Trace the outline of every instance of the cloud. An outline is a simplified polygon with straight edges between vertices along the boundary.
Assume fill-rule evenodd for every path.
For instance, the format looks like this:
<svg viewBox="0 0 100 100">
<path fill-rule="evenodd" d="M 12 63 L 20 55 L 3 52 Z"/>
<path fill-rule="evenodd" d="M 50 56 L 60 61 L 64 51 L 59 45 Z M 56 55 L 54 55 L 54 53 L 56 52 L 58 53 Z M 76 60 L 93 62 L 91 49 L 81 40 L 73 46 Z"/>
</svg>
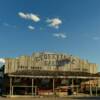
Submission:
<svg viewBox="0 0 100 100">
<path fill-rule="evenodd" d="M 43 30 L 45 28 L 40 27 L 40 30 Z"/>
<path fill-rule="evenodd" d="M 31 13 L 27 13 L 19 12 L 18 14 L 21 18 L 29 20 L 32 20 L 34 22 L 39 22 L 40 20 L 40 18 L 35 14 Z"/>
<path fill-rule="evenodd" d="M 29 30 L 34 30 L 36 28 L 30 25 L 28 27 Z"/>
<path fill-rule="evenodd" d="M 9 26 L 9 24 L 4 22 L 3 25 L 5 26 Z"/>
<path fill-rule="evenodd" d="M 93 37 L 93 40 L 100 40 L 100 37 Z"/>
<path fill-rule="evenodd" d="M 62 33 L 54 33 L 53 36 L 57 38 L 63 38 L 63 39 L 67 38 L 66 34 Z"/>
<path fill-rule="evenodd" d="M 5 22 L 4 21 L 3 26 L 8 27 L 16 28 L 16 25 L 12 25 Z"/>
<path fill-rule="evenodd" d="M 0 59 L 0 63 L 5 63 L 5 59 L 1 58 Z"/>
<path fill-rule="evenodd" d="M 55 18 L 51 19 L 47 19 L 46 22 L 50 24 L 47 26 L 53 27 L 57 29 L 60 27 L 58 26 L 62 24 L 62 20 L 58 18 Z"/>
</svg>

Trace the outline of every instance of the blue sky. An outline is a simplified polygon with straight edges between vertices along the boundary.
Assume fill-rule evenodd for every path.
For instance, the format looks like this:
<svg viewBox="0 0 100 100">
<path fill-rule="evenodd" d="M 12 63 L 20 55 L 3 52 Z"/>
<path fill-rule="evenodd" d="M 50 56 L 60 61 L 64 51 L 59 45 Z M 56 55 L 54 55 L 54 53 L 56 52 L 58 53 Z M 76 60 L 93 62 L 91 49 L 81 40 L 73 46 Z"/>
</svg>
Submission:
<svg viewBox="0 0 100 100">
<path fill-rule="evenodd" d="M 78 56 L 83 59 L 87 59 L 91 62 L 95 63 L 100 64 L 100 0 L 0 0 L 0 58 L 10 57 L 14 57 L 19 56 L 24 54 L 29 55 L 31 55 L 33 51 L 34 52 L 42 51 L 59 52 L 71 54 L 77 56 Z"/>
</svg>

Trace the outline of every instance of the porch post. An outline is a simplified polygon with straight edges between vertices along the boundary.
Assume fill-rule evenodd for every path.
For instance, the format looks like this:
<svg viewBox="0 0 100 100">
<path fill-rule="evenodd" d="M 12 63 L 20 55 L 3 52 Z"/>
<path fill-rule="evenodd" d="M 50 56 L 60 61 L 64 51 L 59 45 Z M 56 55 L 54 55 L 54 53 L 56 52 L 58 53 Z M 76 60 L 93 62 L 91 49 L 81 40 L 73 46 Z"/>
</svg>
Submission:
<svg viewBox="0 0 100 100">
<path fill-rule="evenodd" d="M 55 93 L 55 79 L 53 77 L 53 93 Z"/>
<path fill-rule="evenodd" d="M 12 87 L 12 96 L 13 94 L 13 85 Z"/>
<path fill-rule="evenodd" d="M 97 78 L 96 87 L 96 97 L 98 94 L 98 80 Z"/>
<path fill-rule="evenodd" d="M 76 95 L 78 95 L 78 84 L 77 87 Z"/>
<path fill-rule="evenodd" d="M 33 93 L 34 83 L 34 79 L 32 77 L 32 97 L 34 93 L 34 91 Z"/>
<path fill-rule="evenodd" d="M 74 80 L 72 78 L 72 93 L 74 93 Z"/>
<path fill-rule="evenodd" d="M 90 90 L 90 96 L 92 96 L 92 91 L 91 80 L 89 80 Z"/>
<path fill-rule="evenodd" d="M 77 77 L 76 79 L 77 83 L 76 88 L 76 95 L 78 95 L 78 93 L 79 91 L 78 92 L 79 88 L 78 90 L 79 86 L 79 82 L 78 84 L 79 79 Z"/>
<path fill-rule="evenodd" d="M 12 95 L 12 77 L 10 77 L 10 95 Z"/>
</svg>

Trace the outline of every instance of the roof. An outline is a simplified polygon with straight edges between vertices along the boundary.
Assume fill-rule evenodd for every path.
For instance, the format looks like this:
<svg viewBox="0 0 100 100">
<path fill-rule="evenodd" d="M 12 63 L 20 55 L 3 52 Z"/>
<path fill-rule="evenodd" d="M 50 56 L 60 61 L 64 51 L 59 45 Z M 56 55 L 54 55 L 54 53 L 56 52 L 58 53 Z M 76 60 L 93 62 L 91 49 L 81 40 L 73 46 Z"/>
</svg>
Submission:
<svg viewBox="0 0 100 100">
<path fill-rule="evenodd" d="M 77 72 L 63 71 L 54 71 L 40 70 L 25 70 L 21 71 L 17 71 L 13 73 L 12 73 L 8 75 L 19 76 L 25 76 L 23 77 L 28 76 L 33 77 L 31 76 L 36 77 L 40 77 L 38 76 L 45 77 L 54 77 L 56 78 L 59 77 L 57 78 L 62 77 L 71 77 L 69 76 L 78 77 L 99 77 L 100 75 L 96 74 L 93 74 L 85 72 Z"/>
</svg>

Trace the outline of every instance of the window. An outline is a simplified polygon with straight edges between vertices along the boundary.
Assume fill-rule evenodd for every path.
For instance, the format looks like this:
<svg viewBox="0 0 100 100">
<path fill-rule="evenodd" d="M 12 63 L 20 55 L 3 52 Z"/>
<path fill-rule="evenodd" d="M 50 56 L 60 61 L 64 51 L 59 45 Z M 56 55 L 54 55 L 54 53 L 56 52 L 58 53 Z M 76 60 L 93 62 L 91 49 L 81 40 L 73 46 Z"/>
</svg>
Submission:
<svg viewBox="0 0 100 100">
<path fill-rule="evenodd" d="M 44 55 L 44 59 L 47 59 L 48 58 L 46 54 Z"/>
</svg>

